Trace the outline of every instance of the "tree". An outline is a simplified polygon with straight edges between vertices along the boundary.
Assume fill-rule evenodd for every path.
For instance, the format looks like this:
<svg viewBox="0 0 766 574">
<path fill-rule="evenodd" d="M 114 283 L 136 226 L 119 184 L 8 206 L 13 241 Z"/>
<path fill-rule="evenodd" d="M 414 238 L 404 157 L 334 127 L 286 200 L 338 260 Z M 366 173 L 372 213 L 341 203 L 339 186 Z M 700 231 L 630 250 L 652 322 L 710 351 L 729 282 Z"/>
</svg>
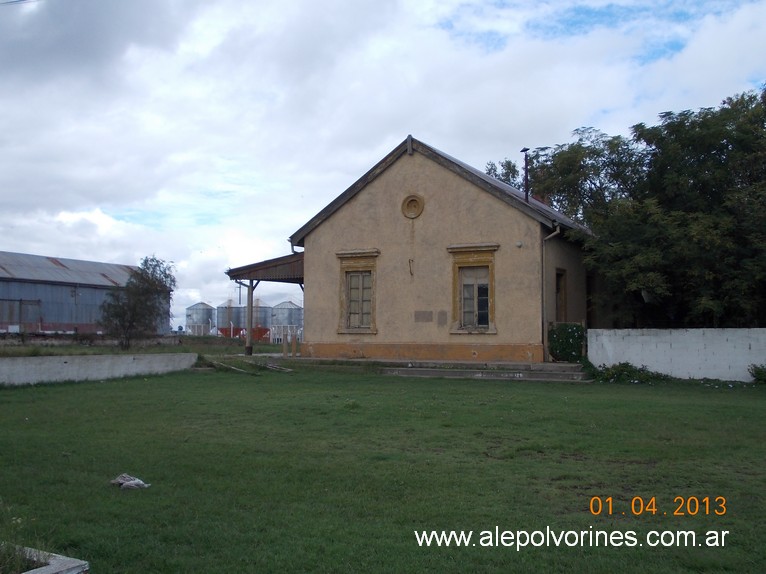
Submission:
<svg viewBox="0 0 766 574">
<path fill-rule="evenodd" d="M 129 349 L 134 339 L 155 334 L 165 331 L 167 321 L 170 317 L 170 304 L 176 284 L 172 265 L 154 256 L 147 256 L 141 262 L 139 267 L 131 273 L 125 287 L 112 289 L 101 306 L 101 324 L 109 334 L 118 338 L 121 348 Z"/>
<path fill-rule="evenodd" d="M 608 203 L 614 200 L 629 197 L 637 182 L 642 177 L 643 152 L 630 140 L 622 136 L 609 136 L 591 127 L 577 129 L 572 134 L 578 139 L 573 143 L 535 149 L 530 153 L 530 187 L 533 194 L 547 201 L 556 209 L 573 220 L 588 226 L 605 213 Z"/>
<path fill-rule="evenodd" d="M 752 92 L 724 100 L 717 109 L 704 108 L 696 112 L 662 113 L 660 125 L 648 127 L 641 123 L 632 128 L 634 142 L 643 149 L 644 161 L 643 176 L 635 181 L 629 195 L 633 201 L 631 222 L 612 209 L 606 210 L 611 220 L 594 222 L 593 230 L 597 238 L 588 241 L 594 267 L 606 275 L 622 270 L 625 277 L 633 275 L 635 280 L 618 282 L 624 292 L 634 292 L 639 283 L 650 302 L 643 316 L 659 319 L 659 311 L 664 312 L 663 325 L 695 327 L 753 327 L 766 325 L 766 179 L 766 88 L 759 94 Z M 632 244 L 634 251 L 642 257 L 654 252 L 662 255 L 640 281 L 637 276 L 641 271 L 634 258 L 617 256 L 611 251 L 614 245 Z M 651 237 L 634 231 L 638 223 L 651 230 Z M 646 285 L 646 276 L 662 279 L 651 285 Z"/>
<path fill-rule="evenodd" d="M 759 92 L 750 92 L 725 99 L 718 108 L 661 113 L 658 126 L 638 124 L 631 128 L 631 137 L 611 137 L 590 127 L 575 130 L 576 142 L 530 152 L 530 185 L 532 194 L 548 198 L 554 208 L 590 228 L 591 234 L 572 232 L 585 244 L 585 265 L 601 278 L 604 290 L 620 315 L 620 325 L 679 327 L 766 327 L 766 86 Z"/>
<path fill-rule="evenodd" d="M 518 189 L 523 188 L 523 183 L 520 177 L 519 167 L 511 160 L 506 158 L 497 164 L 492 161 L 487 162 L 485 169 L 486 174 Z"/>
<path fill-rule="evenodd" d="M 611 137 L 591 127 L 582 127 L 572 133 L 578 139 L 573 143 L 537 148 L 528 153 L 530 193 L 579 223 L 590 225 L 591 220 L 604 212 L 609 201 L 626 196 L 642 175 L 642 167 L 645 161 L 640 149 L 632 141 L 621 136 Z M 486 164 L 484 173 L 521 189 L 523 185 L 518 169 L 512 161 L 506 159 L 498 165 L 491 161 Z"/>
</svg>

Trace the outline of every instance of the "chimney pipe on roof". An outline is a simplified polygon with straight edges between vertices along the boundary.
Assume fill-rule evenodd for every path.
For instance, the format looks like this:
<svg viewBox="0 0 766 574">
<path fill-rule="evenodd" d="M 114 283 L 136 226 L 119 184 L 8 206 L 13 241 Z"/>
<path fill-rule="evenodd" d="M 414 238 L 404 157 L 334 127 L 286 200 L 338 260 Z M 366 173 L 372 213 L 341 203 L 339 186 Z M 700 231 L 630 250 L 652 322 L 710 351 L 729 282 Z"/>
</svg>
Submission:
<svg viewBox="0 0 766 574">
<path fill-rule="evenodd" d="M 528 154 L 529 148 L 525 147 L 520 150 L 521 153 L 524 153 L 524 182 L 525 200 L 528 204 L 529 200 L 529 182 L 528 173 L 529 169 L 528 162 Z"/>
</svg>

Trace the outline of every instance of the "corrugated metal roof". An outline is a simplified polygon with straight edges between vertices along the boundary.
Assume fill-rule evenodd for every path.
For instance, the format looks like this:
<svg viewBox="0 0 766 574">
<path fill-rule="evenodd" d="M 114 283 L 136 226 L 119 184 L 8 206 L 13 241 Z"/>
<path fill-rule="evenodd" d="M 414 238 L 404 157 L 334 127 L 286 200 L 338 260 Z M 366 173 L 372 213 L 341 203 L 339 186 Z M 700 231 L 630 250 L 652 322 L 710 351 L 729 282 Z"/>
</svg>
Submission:
<svg viewBox="0 0 766 574">
<path fill-rule="evenodd" d="M 228 270 L 226 273 L 232 280 L 253 280 L 303 284 L 304 280 L 303 252 L 292 254 Z"/>
<path fill-rule="evenodd" d="M 37 282 L 112 287 L 125 285 L 130 275 L 138 267 L 126 265 L 69 259 L 0 251 L 0 280 L 33 281 Z"/>
</svg>

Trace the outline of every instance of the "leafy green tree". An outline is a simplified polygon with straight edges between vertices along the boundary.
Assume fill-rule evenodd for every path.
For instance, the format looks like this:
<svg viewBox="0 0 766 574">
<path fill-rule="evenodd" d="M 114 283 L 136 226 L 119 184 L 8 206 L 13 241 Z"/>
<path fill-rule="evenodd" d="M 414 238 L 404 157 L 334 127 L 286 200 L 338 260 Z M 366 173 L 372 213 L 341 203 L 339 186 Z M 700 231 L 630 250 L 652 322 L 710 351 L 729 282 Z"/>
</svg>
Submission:
<svg viewBox="0 0 766 574">
<path fill-rule="evenodd" d="M 172 265 L 154 256 L 147 256 L 141 261 L 140 265 L 130 276 L 124 288 L 116 288 L 110 291 L 101 306 L 101 324 L 109 334 L 118 338 L 121 348 L 128 349 L 136 338 L 154 335 L 166 331 L 169 326 L 170 304 L 176 284 Z"/>
<path fill-rule="evenodd" d="M 665 321 L 674 326 L 715 327 L 749 327 L 766 325 L 766 244 L 764 234 L 766 223 L 766 92 L 766 88 L 759 94 L 752 92 L 724 100 L 719 108 L 705 108 L 696 112 L 662 113 L 660 125 L 650 127 L 640 124 L 633 127 L 633 141 L 642 146 L 645 160 L 644 176 L 636 181 L 630 195 L 634 202 L 634 217 L 652 230 L 653 239 L 629 234 L 631 226 L 617 227 L 615 222 L 597 222 L 593 228 L 599 240 L 590 242 L 591 249 L 601 252 L 601 264 L 595 268 L 605 271 L 610 267 L 637 270 L 630 259 L 605 257 L 611 243 L 630 242 L 645 252 L 660 251 L 663 257 L 653 268 L 662 279 L 661 285 L 645 287 L 650 299 L 665 311 Z M 631 283 L 623 283 L 623 289 L 630 289 Z"/>
<path fill-rule="evenodd" d="M 759 92 L 751 92 L 725 99 L 718 108 L 662 113 L 656 126 L 634 125 L 631 138 L 608 136 L 590 127 L 574 131 L 576 142 L 535 150 L 530 155 L 530 185 L 532 194 L 546 198 L 559 211 L 590 228 L 592 233 L 575 233 L 586 247 L 586 264 L 599 278 L 603 291 L 617 313 L 617 323 L 623 326 L 766 327 L 766 86 Z"/>
<path fill-rule="evenodd" d="M 506 158 L 497 164 L 492 161 L 487 162 L 485 169 L 485 173 L 510 185 L 518 189 L 523 189 L 523 180 L 518 167 L 512 160 Z"/>
<path fill-rule="evenodd" d="M 539 148 L 531 152 L 530 187 L 533 194 L 544 199 L 556 209 L 570 218 L 585 225 L 592 225 L 594 220 L 605 213 L 608 203 L 613 200 L 628 197 L 641 177 L 644 160 L 641 151 L 632 141 L 621 136 L 611 137 L 593 128 L 579 128 L 572 133 L 577 139 L 574 143 L 557 145 L 551 148 Z"/>
<path fill-rule="evenodd" d="M 632 141 L 621 136 L 611 137 L 591 127 L 574 130 L 573 134 L 577 139 L 572 143 L 533 149 L 528 154 L 529 166 L 530 194 L 545 202 L 577 222 L 589 225 L 593 218 L 604 212 L 609 201 L 626 196 L 641 177 L 644 159 L 639 148 Z M 507 158 L 498 164 L 491 161 L 486 164 L 485 173 L 523 190 L 523 175 L 512 161 Z"/>
</svg>

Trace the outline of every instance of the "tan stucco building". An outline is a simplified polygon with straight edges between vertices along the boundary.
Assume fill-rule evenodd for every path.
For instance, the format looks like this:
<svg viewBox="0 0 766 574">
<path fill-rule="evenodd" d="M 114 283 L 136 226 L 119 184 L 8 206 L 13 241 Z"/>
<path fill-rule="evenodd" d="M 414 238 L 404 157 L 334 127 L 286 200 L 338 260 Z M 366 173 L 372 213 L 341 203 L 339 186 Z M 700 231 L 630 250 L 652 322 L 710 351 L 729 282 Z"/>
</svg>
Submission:
<svg viewBox="0 0 766 574">
<path fill-rule="evenodd" d="M 228 271 L 231 279 L 272 280 L 302 280 L 304 287 L 304 335 L 300 354 L 311 357 L 536 362 L 545 360 L 546 325 L 553 321 L 582 322 L 586 319 L 586 275 L 579 246 L 563 238 L 576 224 L 539 201 L 409 136 L 355 183 L 289 238 L 293 247 L 304 251 L 282 258 Z M 292 274 L 280 270 L 281 260 L 292 266 Z"/>
</svg>

